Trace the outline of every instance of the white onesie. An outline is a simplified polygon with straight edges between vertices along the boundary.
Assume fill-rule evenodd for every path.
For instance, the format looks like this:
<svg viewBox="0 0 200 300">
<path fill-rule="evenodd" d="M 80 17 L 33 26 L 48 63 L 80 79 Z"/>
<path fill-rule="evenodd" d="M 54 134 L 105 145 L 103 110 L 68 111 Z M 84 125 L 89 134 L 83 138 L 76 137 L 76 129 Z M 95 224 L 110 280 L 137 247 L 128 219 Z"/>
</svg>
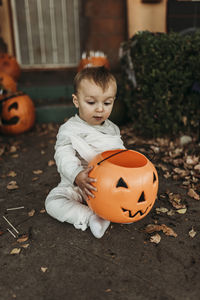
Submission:
<svg viewBox="0 0 200 300">
<path fill-rule="evenodd" d="M 74 183 L 74 181 L 79 172 L 86 168 L 89 162 L 98 154 L 106 150 L 121 149 L 125 148 L 121 139 L 119 128 L 114 123 L 107 119 L 103 125 L 95 125 L 93 126 L 84 121 L 76 114 L 60 127 L 57 137 L 55 148 L 55 158 L 57 169 L 61 176 L 61 180 L 57 187 L 50 191 L 45 201 L 46 212 L 53 217 L 62 222 L 67 222 L 73 224 L 75 228 L 85 231 L 88 226 L 89 217 L 95 213 L 86 205 L 83 203 L 82 192 Z"/>
</svg>

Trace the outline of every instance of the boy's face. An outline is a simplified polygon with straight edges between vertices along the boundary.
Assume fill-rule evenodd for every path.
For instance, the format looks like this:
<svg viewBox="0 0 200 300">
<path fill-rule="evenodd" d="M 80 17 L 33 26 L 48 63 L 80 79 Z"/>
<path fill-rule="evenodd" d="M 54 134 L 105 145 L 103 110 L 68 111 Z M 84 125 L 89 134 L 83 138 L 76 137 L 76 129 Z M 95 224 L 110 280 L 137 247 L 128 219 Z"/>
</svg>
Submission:
<svg viewBox="0 0 200 300">
<path fill-rule="evenodd" d="M 92 81 L 87 79 L 83 79 L 80 84 L 77 95 L 72 95 L 74 104 L 79 110 L 79 117 L 86 122 L 91 125 L 100 125 L 110 116 L 113 106 L 116 94 L 117 89 L 116 84 L 113 80 L 110 80 L 108 87 L 105 91 L 99 86 Z"/>
</svg>

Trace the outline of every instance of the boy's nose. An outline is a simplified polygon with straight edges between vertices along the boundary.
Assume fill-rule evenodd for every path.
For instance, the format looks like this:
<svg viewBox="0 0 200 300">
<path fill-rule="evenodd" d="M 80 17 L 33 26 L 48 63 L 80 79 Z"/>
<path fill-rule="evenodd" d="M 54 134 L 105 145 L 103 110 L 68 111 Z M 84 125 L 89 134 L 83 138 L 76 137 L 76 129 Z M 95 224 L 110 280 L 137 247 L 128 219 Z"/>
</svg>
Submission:
<svg viewBox="0 0 200 300">
<path fill-rule="evenodd" d="M 101 104 L 99 104 L 96 109 L 98 112 L 102 112 L 103 110 L 103 105 Z"/>
</svg>

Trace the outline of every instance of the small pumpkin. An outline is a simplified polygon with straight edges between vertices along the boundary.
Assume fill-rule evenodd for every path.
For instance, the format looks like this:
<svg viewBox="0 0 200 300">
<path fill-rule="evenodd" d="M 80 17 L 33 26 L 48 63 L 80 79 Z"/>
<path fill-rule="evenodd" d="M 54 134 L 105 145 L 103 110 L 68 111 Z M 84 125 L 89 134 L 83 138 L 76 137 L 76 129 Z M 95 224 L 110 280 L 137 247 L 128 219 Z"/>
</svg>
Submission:
<svg viewBox="0 0 200 300">
<path fill-rule="evenodd" d="M 35 122 L 35 107 L 33 103 L 33 102 L 29 96 L 21 92 L 17 92 L 19 93 L 13 94 L 1 100 L 2 107 L 1 110 L 1 120 L 0 131 L 5 134 L 14 135 L 22 133 L 31 129 Z"/>
<path fill-rule="evenodd" d="M 105 219 L 118 223 L 130 223 L 138 221 L 145 217 L 149 213 L 153 206 L 157 195 L 158 187 L 158 174 L 153 164 L 142 154 L 136 151 L 130 150 L 118 149 L 116 150 L 106 151 L 96 156 L 88 165 L 94 167 L 90 173 L 90 177 L 96 178 L 98 180 L 93 184 L 97 189 L 96 193 L 93 191 L 95 198 L 90 197 L 87 201 L 88 205 L 96 214 Z"/>
<path fill-rule="evenodd" d="M 5 95 L 12 92 L 16 92 L 17 90 L 17 85 L 13 78 L 5 73 L 4 72 L 0 72 L 0 101 L 4 96 L 5 98 Z"/>
<path fill-rule="evenodd" d="M 78 72 L 82 70 L 83 68 L 88 67 L 93 67 L 104 66 L 108 69 L 110 69 L 110 66 L 107 58 L 103 52 L 98 51 L 94 52 L 95 51 L 90 51 L 88 56 L 85 52 L 82 54 L 82 58 L 79 64 L 78 68 Z"/>
<path fill-rule="evenodd" d="M 21 73 L 21 69 L 15 57 L 6 53 L 0 53 L 0 71 L 4 72 L 9 75 L 16 81 L 19 79 Z"/>
</svg>

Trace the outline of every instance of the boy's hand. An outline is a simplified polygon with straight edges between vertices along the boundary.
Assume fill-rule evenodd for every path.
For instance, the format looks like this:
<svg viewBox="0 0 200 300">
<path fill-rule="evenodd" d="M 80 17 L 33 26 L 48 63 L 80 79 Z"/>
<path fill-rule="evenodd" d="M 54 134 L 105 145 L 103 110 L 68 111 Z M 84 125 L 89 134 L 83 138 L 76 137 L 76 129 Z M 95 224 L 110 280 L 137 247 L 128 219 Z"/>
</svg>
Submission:
<svg viewBox="0 0 200 300">
<path fill-rule="evenodd" d="M 86 201 L 88 198 L 88 196 L 90 196 L 94 198 L 94 196 L 91 190 L 96 191 L 98 190 L 90 183 L 95 182 L 96 182 L 96 179 L 89 177 L 89 172 L 94 168 L 91 166 L 86 169 L 82 171 L 76 176 L 75 181 L 75 182 L 80 189 L 82 190 L 84 198 Z"/>
</svg>

